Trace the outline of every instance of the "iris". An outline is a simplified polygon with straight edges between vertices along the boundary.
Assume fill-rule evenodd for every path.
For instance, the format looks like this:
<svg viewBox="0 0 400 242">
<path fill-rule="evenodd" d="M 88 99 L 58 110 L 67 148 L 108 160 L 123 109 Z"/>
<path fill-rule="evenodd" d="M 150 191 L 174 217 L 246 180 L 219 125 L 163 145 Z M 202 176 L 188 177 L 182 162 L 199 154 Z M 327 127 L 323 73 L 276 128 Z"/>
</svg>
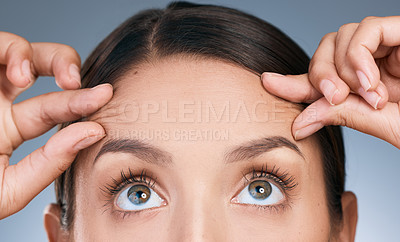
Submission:
<svg viewBox="0 0 400 242">
<path fill-rule="evenodd" d="M 127 195 L 128 199 L 134 204 L 136 205 L 140 205 L 146 203 L 149 199 L 151 195 L 151 191 L 150 190 L 147 186 L 141 185 L 134 185 L 128 190 Z"/>
<path fill-rule="evenodd" d="M 252 197 L 259 200 L 263 200 L 267 198 L 271 195 L 272 191 L 272 188 L 270 183 L 266 181 L 261 180 L 257 180 L 250 183 L 248 187 L 248 190 Z"/>
</svg>

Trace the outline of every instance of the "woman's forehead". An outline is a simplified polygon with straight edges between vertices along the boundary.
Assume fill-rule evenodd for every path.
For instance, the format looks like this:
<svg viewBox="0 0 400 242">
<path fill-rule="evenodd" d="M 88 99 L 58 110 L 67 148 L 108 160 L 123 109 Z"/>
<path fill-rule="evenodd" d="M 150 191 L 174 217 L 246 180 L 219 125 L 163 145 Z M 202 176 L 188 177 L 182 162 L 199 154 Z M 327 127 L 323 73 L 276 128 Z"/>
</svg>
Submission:
<svg viewBox="0 0 400 242">
<path fill-rule="evenodd" d="M 299 106 L 282 100 L 269 94 L 263 87 L 259 76 L 236 65 L 217 60 L 207 59 L 196 60 L 189 58 L 166 58 L 159 61 L 140 65 L 129 72 L 115 84 L 115 91 L 113 99 L 107 105 L 90 118 L 105 124 L 125 126 L 134 123 L 139 126 L 148 124 L 172 127 L 174 125 L 196 128 L 210 125 L 219 126 L 240 124 L 253 126 L 257 124 L 266 124 L 274 126 L 289 126 L 300 111 Z"/>
<path fill-rule="evenodd" d="M 135 139 L 163 146 L 187 146 L 205 144 L 205 150 L 209 146 L 222 148 L 234 144 L 267 137 L 281 136 L 294 142 L 291 132 L 291 126 L 294 119 L 300 112 L 299 106 L 282 100 L 271 95 L 263 88 L 259 76 L 236 65 L 216 60 L 205 59 L 200 60 L 171 58 L 156 62 L 143 64 L 128 73 L 115 85 L 116 90 L 112 101 L 89 119 L 99 122 L 106 130 L 108 137 L 104 140 L 115 139 Z"/>
</svg>

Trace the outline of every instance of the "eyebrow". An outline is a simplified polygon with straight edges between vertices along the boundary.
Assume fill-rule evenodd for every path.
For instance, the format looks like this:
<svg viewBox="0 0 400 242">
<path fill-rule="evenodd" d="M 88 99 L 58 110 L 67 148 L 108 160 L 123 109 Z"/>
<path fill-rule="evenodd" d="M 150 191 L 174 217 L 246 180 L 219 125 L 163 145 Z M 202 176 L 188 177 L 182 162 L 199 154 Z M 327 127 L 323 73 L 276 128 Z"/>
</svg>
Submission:
<svg viewBox="0 0 400 242">
<path fill-rule="evenodd" d="M 99 157 L 106 153 L 117 153 L 115 152 L 129 153 L 146 162 L 157 165 L 162 166 L 167 166 L 172 164 L 172 155 L 168 152 L 160 149 L 156 147 L 144 142 L 137 139 L 112 139 L 104 143 L 94 160 L 94 164 L 98 159 Z"/>
<path fill-rule="evenodd" d="M 146 162 L 160 166 L 169 166 L 173 164 L 172 157 L 170 153 L 145 142 L 135 139 L 112 139 L 103 144 L 95 158 L 94 163 L 99 159 L 99 157 L 106 153 L 115 153 L 120 152 L 125 153 L 129 153 Z M 285 147 L 293 150 L 304 159 L 304 156 L 298 146 L 284 137 L 280 136 L 274 136 L 255 140 L 254 140 L 236 147 L 232 150 L 225 154 L 225 163 L 227 164 L 254 158 L 273 149 Z"/>
<path fill-rule="evenodd" d="M 304 155 L 296 144 L 290 141 L 286 138 L 281 136 L 273 136 L 271 137 L 263 138 L 256 140 L 251 141 L 244 145 L 240 145 L 229 152 L 225 156 L 225 163 L 230 164 L 228 163 L 233 163 L 239 161 L 248 160 L 256 157 L 262 154 L 277 148 L 285 147 L 290 149 L 294 151 L 304 159 Z"/>
</svg>

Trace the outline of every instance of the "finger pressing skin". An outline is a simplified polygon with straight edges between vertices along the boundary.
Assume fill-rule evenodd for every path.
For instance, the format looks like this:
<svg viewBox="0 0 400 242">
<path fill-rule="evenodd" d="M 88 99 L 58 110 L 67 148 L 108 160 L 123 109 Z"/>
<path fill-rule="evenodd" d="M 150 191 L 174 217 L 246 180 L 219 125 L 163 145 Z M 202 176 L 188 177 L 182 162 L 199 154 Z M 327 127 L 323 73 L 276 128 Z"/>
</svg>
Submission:
<svg viewBox="0 0 400 242">
<path fill-rule="evenodd" d="M 376 110 L 374 109 L 359 96 L 354 94 L 350 94 L 346 101 L 339 105 L 332 106 L 324 99 L 320 99 L 309 106 L 295 119 L 292 127 L 292 131 L 295 139 L 297 140 L 305 138 L 313 134 L 324 126 L 331 125 L 337 125 L 346 126 L 382 139 L 392 144 L 398 148 L 400 148 L 400 108 L 399 103 L 388 103 L 384 108 Z"/>
<path fill-rule="evenodd" d="M 268 92 L 279 97 L 292 102 L 300 103 L 302 102 L 306 103 L 310 103 L 320 98 L 323 95 L 317 91 L 311 84 L 308 78 L 308 74 L 298 75 L 283 75 L 275 73 L 264 72 L 261 76 L 262 81 L 265 88 Z"/>
<path fill-rule="evenodd" d="M 33 64 L 36 74 L 36 75 L 51 76 L 55 76 L 55 79 L 58 86 L 63 89 L 76 89 L 81 86 L 80 73 L 79 74 L 81 62 L 79 55 L 72 47 L 66 45 L 54 43 L 32 43 L 33 55 Z"/>
<path fill-rule="evenodd" d="M 10 82 L 17 87 L 22 88 L 26 87 L 34 78 L 32 74 L 31 68 L 32 50 L 30 43 L 25 39 L 17 35 L 5 32 L 0 32 L 0 64 L 7 65 L 6 74 L 7 77 Z"/>
<path fill-rule="evenodd" d="M 79 122 L 71 125 L 61 130 L 51 137 L 46 144 L 26 157 L 15 165 L 9 166 L 4 170 L 3 184 L 0 204 L 2 209 L 0 211 L 0 219 L 12 214 L 20 210 L 24 207 L 40 192 L 45 188 L 63 172 L 70 166 L 78 152 L 83 149 L 88 147 L 101 139 L 105 136 L 105 131 L 99 124 L 92 122 Z"/>
<path fill-rule="evenodd" d="M 380 46 L 387 46 L 391 47 L 400 45 L 400 32 L 395 30 L 400 27 L 400 16 L 392 16 L 390 17 L 367 17 L 361 22 L 350 41 L 347 56 L 348 60 L 352 65 L 353 70 L 357 75 L 361 83 L 366 86 L 370 85 L 370 90 L 374 90 L 379 85 L 380 77 L 380 73 L 373 55 L 378 51 Z"/>
<path fill-rule="evenodd" d="M 112 86 L 109 84 L 103 84 L 90 89 L 72 90 L 50 93 L 35 97 L 24 101 L 13 106 L 13 118 L 17 129 L 21 139 L 13 141 L 13 146 L 16 147 L 24 141 L 39 136 L 53 127 L 57 124 L 78 119 L 93 113 L 106 104 L 112 98 Z"/>
<path fill-rule="evenodd" d="M 346 98 L 349 94 L 350 90 L 349 86 L 338 76 L 335 64 L 335 57 L 336 33 L 331 33 L 326 35 L 325 35 L 311 60 L 309 70 L 309 79 L 312 84 L 319 92 L 323 93 L 325 97 L 331 105 L 342 103 Z"/>
</svg>

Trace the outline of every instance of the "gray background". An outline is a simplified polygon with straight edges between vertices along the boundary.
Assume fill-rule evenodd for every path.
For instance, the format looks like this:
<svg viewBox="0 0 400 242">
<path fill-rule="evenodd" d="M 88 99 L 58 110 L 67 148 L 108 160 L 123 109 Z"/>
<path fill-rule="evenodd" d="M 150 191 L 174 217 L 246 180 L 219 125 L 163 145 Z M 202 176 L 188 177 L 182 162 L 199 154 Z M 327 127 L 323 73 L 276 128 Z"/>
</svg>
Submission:
<svg viewBox="0 0 400 242">
<path fill-rule="evenodd" d="M 165 7 L 168 2 L 159 0 L 135 1 L 60 1 L 2 0 L 0 7 L 0 31 L 8 31 L 22 36 L 32 42 L 57 42 L 70 45 L 75 48 L 84 60 L 92 49 L 111 31 L 124 20 L 140 10 L 152 7 Z M 400 192 L 398 185 L 400 166 L 400 151 L 389 144 L 376 138 L 345 128 L 344 132 L 347 152 L 347 189 L 356 192 L 359 204 L 359 220 L 356 241 L 400 241 L 397 234 L 400 227 L 400 209 L 398 205 L 400 201 Z M 371 15 L 379 16 L 400 15 L 400 0 L 336 1 L 261 1 L 238 1 L 219 0 L 217 1 L 196 1 L 203 3 L 213 3 L 240 9 L 264 19 L 279 27 L 301 45 L 310 56 L 315 50 L 319 41 L 324 34 L 335 31 L 345 23 L 361 21 L 365 17 Z M 55 200 L 52 184 L 36 197 L 25 209 L 10 217 L 0 221 L 0 241 L 43 241 L 47 239 L 43 226 L 42 211 L 47 204 Z M 43 136 L 25 143 L 14 154 L 11 161 L 14 163 L 42 145 L 55 131 L 55 129 Z M 46 77 L 39 79 L 32 89 L 22 95 L 19 100 L 46 92 L 59 90 L 54 83 L 53 78 Z"/>
</svg>

